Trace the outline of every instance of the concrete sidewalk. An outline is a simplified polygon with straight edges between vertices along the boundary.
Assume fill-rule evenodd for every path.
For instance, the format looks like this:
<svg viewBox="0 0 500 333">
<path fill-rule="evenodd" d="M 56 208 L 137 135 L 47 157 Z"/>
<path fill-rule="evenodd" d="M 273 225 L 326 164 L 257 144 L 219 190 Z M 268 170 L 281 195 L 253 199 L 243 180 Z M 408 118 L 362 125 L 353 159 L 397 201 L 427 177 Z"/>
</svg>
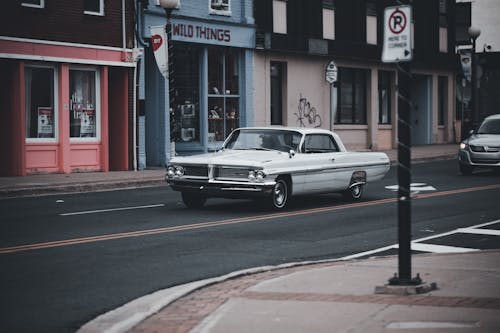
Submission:
<svg viewBox="0 0 500 333">
<path fill-rule="evenodd" d="M 167 186 L 164 180 L 165 172 L 165 168 L 157 168 L 147 170 L 133 171 L 95 172 L 81 173 L 59 174 L 43 174 L 31 175 L 20 177 L 0 177 L 0 198 L 35 195 L 41 195 L 61 193 L 81 192 L 125 188 L 134 188 L 144 186 Z M 434 145 L 418 146 L 412 147 L 412 160 L 416 162 L 437 159 L 448 159 L 455 158 L 458 151 L 458 145 L 454 144 L 448 144 L 444 145 Z M 393 163 L 397 162 L 397 150 L 393 149 L 386 152 Z"/>
<path fill-rule="evenodd" d="M 197 282 L 164 290 L 144 297 L 99 317 L 83 326 L 78 333 L 101 332 L 120 332 L 143 333 L 159 332 L 222 333 L 270 332 L 277 333 L 330 332 L 369 333 L 388 332 L 392 333 L 403 332 L 500 332 L 500 251 L 479 251 L 459 254 L 423 254 L 413 256 L 413 273 L 419 273 L 425 282 L 436 282 L 438 289 L 424 294 L 402 295 L 374 294 L 375 287 L 386 283 L 397 269 L 397 257 L 376 258 L 354 261 L 336 261 L 290 265 L 278 267 L 268 267 L 235 273 L 224 277 Z"/>
</svg>

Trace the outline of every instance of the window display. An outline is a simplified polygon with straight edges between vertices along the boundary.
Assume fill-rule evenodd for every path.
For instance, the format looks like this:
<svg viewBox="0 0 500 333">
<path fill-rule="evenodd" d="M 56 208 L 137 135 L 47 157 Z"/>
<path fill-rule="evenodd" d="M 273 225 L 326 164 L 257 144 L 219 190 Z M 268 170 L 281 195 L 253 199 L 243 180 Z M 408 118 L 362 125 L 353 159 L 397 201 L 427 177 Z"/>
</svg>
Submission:
<svg viewBox="0 0 500 333">
<path fill-rule="evenodd" d="M 171 96 L 171 105 L 173 105 L 171 116 L 171 136 L 174 141 L 179 142 L 200 142 L 199 109 L 199 52 L 197 48 L 184 44 L 179 43 L 174 46 L 173 61 L 176 65 L 175 71 L 171 80 L 171 88 L 174 92 Z"/>
<path fill-rule="evenodd" d="M 70 80 L 70 137 L 73 138 L 83 137 L 88 138 L 97 138 L 97 115 L 98 117 L 96 106 L 96 71 L 92 70 L 70 70 L 69 78 Z"/>
<path fill-rule="evenodd" d="M 26 67 L 25 74 L 25 87 L 26 95 L 25 99 L 26 111 L 26 138 L 55 138 L 56 129 L 55 122 L 56 118 L 54 104 L 54 68 L 32 67 Z"/>
<path fill-rule="evenodd" d="M 239 70 L 238 53 L 218 48 L 211 48 L 208 54 L 208 80 L 209 78 L 208 87 L 208 134 L 209 142 L 214 141 L 223 141 L 233 130 L 239 126 Z"/>
</svg>

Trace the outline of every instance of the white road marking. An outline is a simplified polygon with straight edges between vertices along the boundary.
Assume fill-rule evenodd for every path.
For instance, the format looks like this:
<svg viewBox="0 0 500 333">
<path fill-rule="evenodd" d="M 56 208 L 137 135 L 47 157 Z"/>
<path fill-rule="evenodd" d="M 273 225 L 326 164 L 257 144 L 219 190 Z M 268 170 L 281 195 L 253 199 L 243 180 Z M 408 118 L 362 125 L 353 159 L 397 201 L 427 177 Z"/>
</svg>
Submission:
<svg viewBox="0 0 500 333">
<path fill-rule="evenodd" d="M 465 228 L 459 228 L 452 231 L 434 235 L 414 240 L 411 243 L 411 250 L 436 253 L 457 253 L 479 251 L 479 249 L 447 246 L 432 244 L 426 244 L 421 242 L 450 235 L 461 233 L 465 233 L 500 236 L 500 230 L 488 229 L 478 229 L 483 227 L 495 224 L 500 223 L 500 220 L 496 220 L 485 223 L 472 226 Z M 376 249 L 355 254 L 339 258 L 339 260 L 347 260 L 354 259 L 371 255 L 393 249 L 399 249 L 399 244 L 395 244 Z"/>
<path fill-rule="evenodd" d="M 436 191 L 436 188 L 430 185 L 428 185 L 425 183 L 411 183 L 410 186 L 410 191 L 416 192 L 427 191 Z M 392 191 L 398 191 L 399 189 L 399 185 L 391 185 L 389 186 L 385 186 L 386 189 Z"/>
<path fill-rule="evenodd" d="M 412 242 L 411 247 L 412 250 L 417 251 L 425 252 L 440 253 L 461 253 L 468 252 L 479 251 L 478 249 L 458 247 L 447 246 L 441 245 L 432 244 L 418 243 Z"/>
<path fill-rule="evenodd" d="M 166 205 L 164 204 L 153 204 L 155 205 L 136 206 L 130 207 L 126 207 L 107 209 L 95 210 L 66 213 L 58 214 L 61 216 L 68 216 L 79 215 L 90 214 L 107 212 L 118 211 L 131 210 L 140 209 L 153 208 L 162 207 Z"/>
</svg>

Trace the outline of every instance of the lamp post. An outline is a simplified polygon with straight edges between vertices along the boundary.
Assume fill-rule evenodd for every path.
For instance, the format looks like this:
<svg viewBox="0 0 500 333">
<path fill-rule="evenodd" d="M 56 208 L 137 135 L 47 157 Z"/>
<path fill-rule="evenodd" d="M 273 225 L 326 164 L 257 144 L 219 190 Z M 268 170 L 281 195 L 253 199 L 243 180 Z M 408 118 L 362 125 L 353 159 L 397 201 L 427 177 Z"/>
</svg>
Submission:
<svg viewBox="0 0 500 333">
<path fill-rule="evenodd" d="M 178 8 L 180 4 L 180 0 L 159 0 L 159 4 L 165 11 L 167 20 L 165 30 L 166 30 L 167 40 L 168 75 L 166 78 L 165 87 L 166 85 L 166 94 L 165 98 L 166 100 L 168 95 L 168 103 L 165 103 L 166 111 L 166 126 L 165 131 L 169 131 L 168 132 L 171 137 L 171 120 L 170 122 L 171 114 L 171 108 L 173 111 L 174 105 L 174 101 L 175 95 L 173 92 L 173 86 L 174 79 L 172 74 L 173 70 L 172 63 L 172 33 L 171 14 L 174 8 Z M 170 137 L 170 157 L 175 154 L 175 144 Z"/>
<path fill-rule="evenodd" d="M 481 30 L 475 27 L 470 26 L 468 30 L 468 34 L 472 43 L 471 58 L 471 111 L 472 129 L 475 129 L 478 125 L 479 121 L 478 98 L 477 72 L 476 47 L 476 41 L 480 34 L 481 34 Z"/>
</svg>

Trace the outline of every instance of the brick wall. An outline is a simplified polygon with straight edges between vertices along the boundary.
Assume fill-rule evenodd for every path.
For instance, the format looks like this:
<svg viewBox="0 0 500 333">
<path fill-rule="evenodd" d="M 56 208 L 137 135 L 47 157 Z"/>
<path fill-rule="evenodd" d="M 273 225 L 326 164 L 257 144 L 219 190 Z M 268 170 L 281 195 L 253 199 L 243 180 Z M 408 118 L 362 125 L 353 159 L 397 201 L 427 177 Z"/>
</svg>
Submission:
<svg viewBox="0 0 500 333">
<path fill-rule="evenodd" d="M 53 0 L 45 1 L 45 8 L 31 8 L 21 6 L 21 1 L 2 1 L 2 9 L 0 13 L 0 36 L 46 40 L 117 47 L 122 47 L 122 21 L 121 17 L 122 7 L 122 0 L 104 0 L 104 16 L 86 15 L 83 8 L 84 0 Z M 127 47 L 132 49 L 134 34 L 134 0 L 125 0 L 126 14 L 126 23 Z"/>
</svg>

